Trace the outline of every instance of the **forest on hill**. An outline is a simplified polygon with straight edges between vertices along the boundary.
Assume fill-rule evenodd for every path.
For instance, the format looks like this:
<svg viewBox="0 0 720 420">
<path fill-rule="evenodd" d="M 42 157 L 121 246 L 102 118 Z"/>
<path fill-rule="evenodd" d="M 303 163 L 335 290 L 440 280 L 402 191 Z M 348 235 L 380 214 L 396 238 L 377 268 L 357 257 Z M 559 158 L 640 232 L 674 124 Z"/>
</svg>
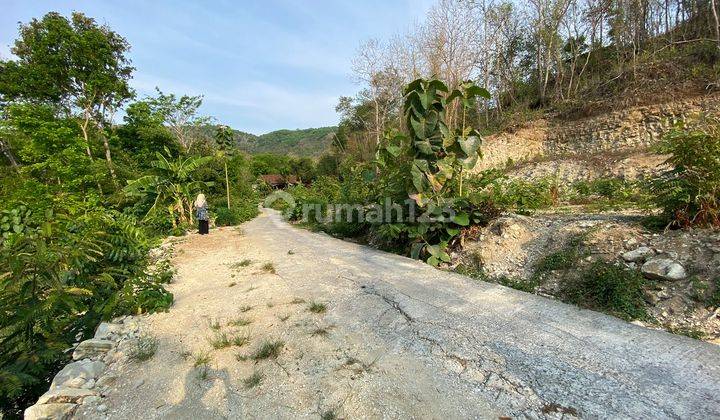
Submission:
<svg viewBox="0 0 720 420">
<path fill-rule="evenodd" d="M 257 136 L 240 133 L 237 139 L 239 148 L 251 154 L 268 153 L 301 157 L 312 157 L 317 158 L 329 150 L 334 140 L 334 135 L 337 131 L 337 127 L 322 127 L 320 128 L 313 128 L 289 130 L 288 129 L 278 130 Z"/>
</svg>

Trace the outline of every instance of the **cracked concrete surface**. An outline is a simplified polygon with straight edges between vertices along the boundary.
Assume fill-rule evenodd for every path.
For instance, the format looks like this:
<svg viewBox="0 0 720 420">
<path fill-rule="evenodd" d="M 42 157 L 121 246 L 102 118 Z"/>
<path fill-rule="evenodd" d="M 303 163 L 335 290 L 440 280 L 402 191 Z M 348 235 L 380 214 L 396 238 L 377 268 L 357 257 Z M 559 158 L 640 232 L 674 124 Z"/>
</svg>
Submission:
<svg viewBox="0 0 720 420">
<path fill-rule="evenodd" d="M 143 329 L 160 340 L 157 356 L 147 362 L 118 364 L 120 380 L 109 393 L 107 415 L 112 418 L 151 417 L 217 418 L 230 417 L 315 417 L 330 412 L 341 418 L 495 418 L 502 416 L 537 418 L 587 417 L 594 418 L 715 418 L 720 416 L 720 349 L 715 345 L 639 327 L 609 316 L 436 269 L 419 262 L 289 226 L 272 210 L 242 226 L 243 236 L 231 228 L 218 229 L 203 237 L 193 235 L 179 246 L 175 262 L 180 272 L 171 286 L 177 302 L 169 313 L 152 315 L 143 320 Z M 249 348 L 209 350 L 207 319 L 226 320 L 241 315 L 253 318 Z M 276 361 L 237 360 L 235 354 L 247 354 L 264 340 L 281 338 L 286 345 Z M 191 362 L 183 361 L 182 354 L 206 351 L 213 356 L 209 378 L 198 379 Z M 263 373 L 263 381 L 257 388 L 245 389 L 243 379 L 257 369 Z M 311 314 L 299 301 L 326 303 L 326 314 Z M 245 258 L 253 259 L 255 265 L 235 272 L 227 266 Z M 277 274 L 258 272 L 259 263 L 273 261 Z M 319 329 L 328 331 L 322 337 L 312 333 Z M 243 305 L 255 308 L 241 313 Z M 143 380 L 141 389 L 133 388 Z"/>
</svg>

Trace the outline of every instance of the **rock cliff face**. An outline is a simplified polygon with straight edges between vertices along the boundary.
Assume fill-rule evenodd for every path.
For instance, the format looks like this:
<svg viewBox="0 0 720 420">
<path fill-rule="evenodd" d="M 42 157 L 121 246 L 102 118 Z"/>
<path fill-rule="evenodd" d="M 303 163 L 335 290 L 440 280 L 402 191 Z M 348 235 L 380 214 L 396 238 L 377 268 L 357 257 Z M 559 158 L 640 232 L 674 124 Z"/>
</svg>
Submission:
<svg viewBox="0 0 720 420">
<path fill-rule="evenodd" d="M 637 107 L 626 110 L 571 121 L 553 120 L 540 120 L 512 133 L 502 133 L 486 137 L 483 143 L 483 158 L 475 168 L 476 172 L 491 168 L 508 168 L 511 175 L 526 178 L 534 178 L 556 174 L 568 181 L 606 176 L 616 176 L 633 179 L 649 175 L 657 170 L 657 166 L 665 159 L 648 151 L 676 122 L 704 113 L 717 115 L 720 111 L 720 94 L 710 94 L 667 103 Z"/>
</svg>

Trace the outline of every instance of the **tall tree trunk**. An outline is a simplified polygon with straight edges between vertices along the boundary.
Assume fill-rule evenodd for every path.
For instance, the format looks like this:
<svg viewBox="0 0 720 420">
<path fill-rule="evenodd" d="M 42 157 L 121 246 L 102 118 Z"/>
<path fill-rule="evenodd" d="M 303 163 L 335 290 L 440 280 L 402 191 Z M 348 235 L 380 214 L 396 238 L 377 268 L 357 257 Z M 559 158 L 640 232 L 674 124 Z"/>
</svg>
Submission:
<svg viewBox="0 0 720 420">
<path fill-rule="evenodd" d="M 231 205 L 230 201 L 229 184 L 229 180 L 227 166 L 227 160 L 225 160 L 224 164 L 225 176 L 226 186 L 227 206 L 229 210 Z"/>
<path fill-rule="evenodd" d="M 10 164 L 13 168 L 17 168 L 19 166 L 10 148 L 9 144 L 5 144 L 7 143 L 1 139 L 0 140 L 0 149 L 6 157 Z"/>
<path fill-rule="evenodd" d="M 107 137 L 101 127 L 101 138 L 102 138 L 105 151 L 105 156 L 107 163 L 108 168 L 114 185 L 117 186 L 117 177 L 114 170 L 113 165 L 109 143 Z"/>
<path fill-rule="evenodd" d="M 711 6 L 715 24 L 714 25 L 715 32 L 717 44 L 718 44 L 718 49 L 720 49 L 720 21 L 718 15 L 716 4 L 716 0 L 711 0 L 710 5 Z"/>
</svg>

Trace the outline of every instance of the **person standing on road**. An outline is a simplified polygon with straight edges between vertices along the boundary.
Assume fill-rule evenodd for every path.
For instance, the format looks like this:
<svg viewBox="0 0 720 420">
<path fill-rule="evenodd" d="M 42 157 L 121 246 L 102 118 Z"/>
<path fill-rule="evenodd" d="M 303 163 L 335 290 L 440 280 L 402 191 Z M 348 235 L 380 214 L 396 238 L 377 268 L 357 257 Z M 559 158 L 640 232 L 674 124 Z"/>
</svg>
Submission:
<svg viewBox="0 0 720 420">
<path fill-rule="evenodd" d="M 209 218 L 206 198 L 204 194 L 200 193 L 197 197 L 194 204 L 199 225 L 199 234 L 203 235 L 209 233 Z"/>
</svg>

